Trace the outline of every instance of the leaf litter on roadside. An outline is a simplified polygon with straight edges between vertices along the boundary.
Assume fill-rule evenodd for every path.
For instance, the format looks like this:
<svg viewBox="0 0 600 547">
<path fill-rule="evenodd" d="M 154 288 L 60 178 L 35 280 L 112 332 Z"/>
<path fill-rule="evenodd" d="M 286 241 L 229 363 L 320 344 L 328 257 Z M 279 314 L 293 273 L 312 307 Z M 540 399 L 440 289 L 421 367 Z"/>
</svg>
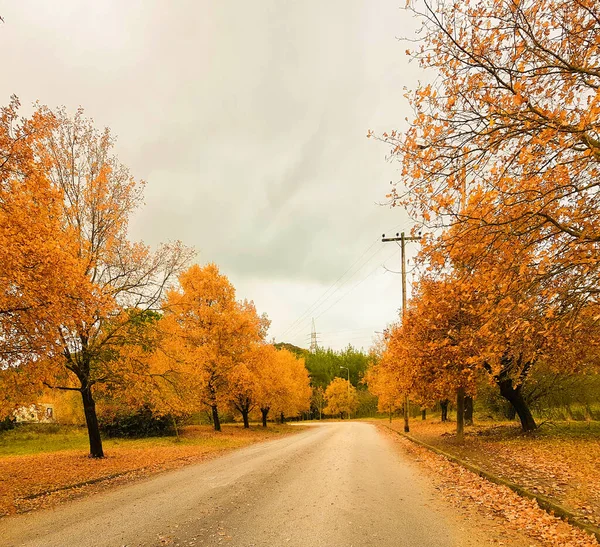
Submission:
<svg viewBox="0 0 600 547">
<path fill-rule="evenodd" d="M 541 509 L 535 500 L 523 498 L 507 487 L 492 483 L 443 457 L 413 443 L 407 439 L 394 435 L 394 439 L 404 451 L 410 455 L 417 464 L 425 469 L 437 489 L 451 506 L 466 509 L 475 507 L 486 516 L 500 519 L 508 531 L 519 532 L 547 547 L 594 547 L 600 545 L 594 537 Z"/>
</svg>

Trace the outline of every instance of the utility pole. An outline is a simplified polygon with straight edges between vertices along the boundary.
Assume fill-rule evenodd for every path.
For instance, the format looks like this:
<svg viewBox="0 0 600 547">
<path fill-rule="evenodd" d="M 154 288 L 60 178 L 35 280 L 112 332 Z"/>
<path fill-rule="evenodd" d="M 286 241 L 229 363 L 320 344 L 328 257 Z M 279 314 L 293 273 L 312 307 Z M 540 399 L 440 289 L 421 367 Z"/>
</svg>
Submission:
<svg viewBox="0 0 600 547">
<path fill-rule="evenodd" d="M 407 297 L 406 290 L 406 257 L 405 246 L 407 241 L 417 241 L 421 239 L 421 235 L 415 236 L 405 236 L 404 232 L 396 233 L 396 237 L 386 237 L 384 233 L 382 236 L 382 242 L 400 242 L 401 252 L 401 265 L 402 287 L 402 321 L 404 325 Z M 404 431 L 409 433 L 409 396 L 408 391 L 405 394 L 405 398 L 403 407 L 404 423 Z"/>
<path fill-rule="evenodd" d="M 317 334 L 315 326 L 314 318 L 313 317 L 312 322 L 311 339 L 310 348 L 310 352 L 312 353 L 316 353 L 317 349 Z"/>
</svg>

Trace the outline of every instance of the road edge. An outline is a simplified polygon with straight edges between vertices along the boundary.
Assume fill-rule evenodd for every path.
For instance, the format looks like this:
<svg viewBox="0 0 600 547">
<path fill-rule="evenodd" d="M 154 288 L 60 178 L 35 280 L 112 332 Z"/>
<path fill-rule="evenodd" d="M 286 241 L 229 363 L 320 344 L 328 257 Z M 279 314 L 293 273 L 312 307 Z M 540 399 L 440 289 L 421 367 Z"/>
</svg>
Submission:
<svg viewBox="0 0 600 547">
<path fill-rule="evenodd" d="M 385 424 L 379 424 L 414 443 L 435 453 L 461 466 L 483 478 L 493 483 L 508 487 L 519 495 L 523 497 L 536 500 L 539 506 L 548 513 L 558 517 L 592 535 L 600 542 L 600 528 L 594 526 L 583 522 L 574 514 L 562 506 L 555 503 L 546 497 L 532 492 L 515 483 L 506 480 L 496 476 L 478 467 L 442 450 L 417 439 L 403 432 L 399 431 Z"/>
<path fill-rule="evenodd" d="M 72 492 L 77 493 L 77 497 L 87 497 L 98 493 L 93 491 L 85 491 L 84 488 L 98 485 L 107 490 L 122 486 L 117 480 L 128 477 L 133 480 L 127 484 L 149 479 L 161 474 L 177 470 L 188 466 L 202 464 L 248 447 L 269 442 L 289 436 L 295 436 L 302 432 L 303 428 L 298 426 L 297 431 L 291 429 L 283 434 L 277 435 L 273 438 L 269 438 L 253 441 L 241 446 L 228 447 L 198 455 L 175 458 L 158 465 L 152 464 L 99 476 L 75 483 L 64 484 L 56 487 L 20 496 L 14 499 L 26 501 L 33 501 L 64 492 Z M 59 500 L 48 507 L 37 506 L 17 511 L 13 513 L 0 514 L 0 522 L 7 518 L 53 508 L 72 500 L 70 499 Z"/>
</svg>

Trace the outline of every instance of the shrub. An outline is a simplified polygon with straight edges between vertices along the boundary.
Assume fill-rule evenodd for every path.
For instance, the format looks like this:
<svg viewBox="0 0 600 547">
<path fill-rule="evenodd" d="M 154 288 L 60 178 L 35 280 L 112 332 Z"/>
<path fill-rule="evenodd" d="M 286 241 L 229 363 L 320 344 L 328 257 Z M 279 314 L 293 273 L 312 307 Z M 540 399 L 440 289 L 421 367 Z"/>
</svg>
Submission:
<svg viewBox="0 0 600 547">
<path fill-rule="evenodd" d="M 108 437 L 120 437 L 133 438 L 174 435 L 176 434 L 174 423 L 174 419 L 171 415 L 157 416 L 149 407 L 145 407 L 139 410 L 133 411 L 120 410 L 113 414 L 106 413 L 99 417 L 100 427 L 101 431 Z"/>
<path fill-rule="evenodd" d="M 15 428 L 16 426 L 16 418 L 13 416 L 8 416 L 3 419 L 0 419 L 0 432 L 10 430 Z"/>
</svg>

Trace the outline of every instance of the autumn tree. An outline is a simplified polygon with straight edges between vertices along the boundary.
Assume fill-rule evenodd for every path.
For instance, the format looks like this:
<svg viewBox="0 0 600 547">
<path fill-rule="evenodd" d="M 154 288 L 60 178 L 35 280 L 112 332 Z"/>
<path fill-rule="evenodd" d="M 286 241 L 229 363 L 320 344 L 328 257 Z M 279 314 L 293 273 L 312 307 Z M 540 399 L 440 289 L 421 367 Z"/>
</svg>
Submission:
<svg viewBox="0 0 600 547">
<path fill-rule="evenodd" d="M 103 452 L 97 418 L 93 390 L 100 384 L 131 389 L 130 381 L 141 373 L 137 368 L 125 368 L 129 360 L 121 358 L 122 349 L 130 343 L 130 336 L 141 315 L 160 309 L 163 293 L 190 257 L 190 252 L 178 244 L 162 245 L 154 252 L 140 243 L 132 243 L 127 239 L 128 219 L 141 203 L 144 184 L 132 178 L 127 169 L 113 154 L 114 140 L 108 129 L 97 131 L 80 109 L 72 118 L 62 109 L 53 112 L 41 107 L 38 114 L 54 118 L 54 127 L 43 139 L 42 155 L 52 187 L 61 193 L 60 222 L 73 237 L 73 255 L 81 265 L 88 284 L 86 292 L 77 301 L 63 309 L 56 323 L 56 335 L 60 349 L 60 356 L 52 360 L 54 366 L 45 368 L 41 373 L 47 375 L 46 384 L 57 389 L 75 390 L 81 393 L 90 443 L 90 456 L 102 458 Z"/>
<path fill-rule="evenodd" d="M 401 376 L 409 379 L 410 385 L 406 388 L 423 407 L 431 407 L 435 401 L 446 401 L 456 394 L 457 406 L 457 438 L 462 439 L 464 427 L 464 406 L 466 395 L 473 397 L 477 378 L 482 372 L 472 358 L 478 348 L 474 347 L 472 332 L 479 325 L 471 311 L 465 304 L 461 287 L 453 284 L 451 275 L 437 279 L 424 277 L 418 283 L 401 327 L 391 332 L 386 355 L 387 360 L 401 368 Z"/>
<path fill-rule="evenodd" d="M 259 387 L 258 380 L 255 373 L 247 363 L 243 362 L 234 366 L 229 374 L 228 381 L 228 399 L 231 405 L 235 410 L 239 411 L 242 417 L 244 428 L 249 428 L 249 415 L 256 405 L 257 401 L 257 394 Z"/>
<path fill-rule="evenodd" d="M 343 416 L 344 414 L 349 417 L 358 407 L 359 402 L 355 388 L 348 381 L 338 377 L 333 380 L 327 387 L 325 393 L 325 397 L 327 404 L 324 410 L 326 414 Z"/>
<path fill-rule="evenodd" d="M 278 350 L 271 344 L 267 344 L 260 347 L 260 352 L 257 356 L 257 364 L 256 373 L 258 381 L 257 398 L 257 405 L 261 414 L 261 419 L 263 427 L 267 427 L 267 421 L 270 409 L 283 408 L 287 393 L 285 367 L 285 356 L 288 354 L 294 357 L 289 351 L 284 349 Z"/>
<path fill-rule="evenodd" d="M 33 402 L 43 386 L 44 375 L 36 374 L 35 363 L 44 357 L 57 352 L 57 329 L 65 309 L 72 307 L 75 317 L 80 313 L 79 302 L 90 289 L 89 281 L 85 278 L 83 265 L 76 255 L 73 232 L 62 220 L 63 191 L 53 184 L 48 174 L 49 164 L 43 153 L 44 141 L 56 127 L 56 119 L 47 113 L 35 112 L 30 119 L 18 119 L 19 100 L 14 97 L 0 112 L 0 415 L 7 415 L 20 405 Z"/>
<path fill-rule="evenodd" d="M 393 412 L 403 408 L 404 394 L 410 387 L 410 375 L 404 374 L 394 352 L 389 350 L 392 335 L 397 331 L 399 325 L 393 325 L 384 331 L 383 335 L 375 344 L 372 350 L 375 354 L 372 359 L 372 363 L 365 375 L 365 382 L 370 392 L 377 397 L 378 412 L 389 414 L 391 422 Z"/>
<path fill-rule="evenodd" d="M 267 427 L 267 417 L 271 407 L 276 406 L 278 402 L 283 401 L 289 396 L 288 387 L 285 382 L 286 376 L 285 361 L 281 359 L 282 351 L 277 351 L 273 345 L 262 342 L 252 345 L 238 365 L 234 367 L 229 376 L 228 399 L 233 408 L 241 413 L 245 429 L 249 426 L 249 414 L 255 408 L 260 409 L 263 426 Z"/>
<path fill-rule="evenodd" d="M 198 399 L 199 403 L 210 409 L 215 430 L 220 431 L 219 407 L 238 397 L 238 402 L 251 395 L 245 382 L 253 377 L 245 360 L 254 344 L 260 343 L 264 338 L 268 324 L 266 317 L 259 317 L 252 302 L 238 302 L 235 297 L 235 289 L 225 275 L 221 275 L 216 265 L 209 264 L 203 267 L 194 265 L 179 276 L 179 288 L 169 290 L 164 307 L 165 313 L 163 327 L 174 344 L 173 357 L 179 364 L 179 369 L 188 386 L 188 392 Z M 232 395 L 231 389 L 240 390 Z"/>
<path fill-rule="evenodd" d="M 532 259 L 521 261 L 526 255 L 527 239 L 522 239 L 509 246 L 491 236 L 473 241 L 465 237 L 454 240 L 449 256 L 437 256 L 441 246 L 434 243 L 426 250 L 432 272 L 417 283 L 402 329 L 391 335 L 387 351 L 392 357 L 389 361 L 410 384 L 410 390 L 423 400 L 449 398 L 448 393 L 461 390 L 472 395 L 480 378 L 484 376 L 496 385 L 503 397 L 512 405 L 519 417 L 524 431 L 535 430 L 536 424 L 523 393 L 528 378 L 539 367 L 561 374 L 576 373 L 597 367 L 598 328 L 594 320 L 594 305 L 579 310 L 576 321 L 561 312 L 562 301 L 553 297 L 554 287 L 544 291 L 537 281 L 536 266 Z M 491 252 L 480 253 L 481 246 L 488 247 Z M 529 246 L 529 253 L 535 253 L 533 247 Z M 454 266 L 444 272 L 445 266 Z"/>
<path fill-rule="evenodd" d="M 96 389 L 96 398 L 101 405 L 101 417 L 122 412 L 128 414 L 137 412 L 146 413 L 150 412 L 153 418 L 170 417 L 176 427 L 176 420 L 190 415 L 195 409 L 191 403 L 182 374 L 174 355 L 173 340 L 165 334 L 162 327 L 163 313 L 149 310 L 142 314 L 136 310 L 128 312 L 135 314 L 126 325 L 121 327 L 121 343 L 119 348 L 120 372 L 126 373 L 121 382 L 100 383 Z"/>
<path fill-rule="evenodd" d="M 35 113 L 31 119 L 18 120 L 19 101 L 14 96 L 11 103 L 0 110 L 0 287 L 0 357 L 5 365 L 13 365 L 31 356 L 51 351 L 56 334 L 57 317 L 64 307 L 79 298 L 80 285 L 84 283 L 81 268 L 73 254 L 72 234 L 61 223 L 62 191 L 53 186 L 48 176 L 47 164 L 39 153 L 41 144 L 56 125 L 52 116 Z"/>
<path fill-rule="evenodd" d="M 276 357 L 276 366 L 279 370 L 281 375 L 281 380 L 282 396 L 274 399 L 269 409 L 282 417 L 282 422 L 284 416 L 297 416 L 304 412 L 310 411 L 310 404 L 312 392 L 309 375 L 304 358 L 298 357 L 288 350 L 282 349 L 277 352 Z"/>
<path fill-rule="evenodd" d="M 381 137 L 392 146 L 392 154 L 402 160 L 402 178 L 392 197 L 395 204 L 406 205 L 420 222 L 437 227 L 460 223 L 467 224 L 472 240 L 489 233 L 509 244 L 525 235 L 536 248 L 539 278 L 556 280 L 558 294 L 572 303 L 564 310 L 571 313 L 597 296 L 599 267 L 598 254 L 600 215 L 598 186 L 600 170 L 600 57 L 599 6 L 595 0 L 556 1 L 522 0 L 485 0 L 481 2 L 461 2 L 418 0 L 409 5 L 423 25 L 416 48 L 411 53 L 434 79 L 409 95 L 415 114 L 408 132 L 391 131 Z M 466 197 L 472 206 L 461 207 Z"/>
<path fill-rule="evenodd" d="M 599 220 L 598 195 L 600 84 L 599 14 L 597 2 L 590 0 L 563 2 L 528 0 L 486 0 L 482 2 L 455 2 L 418 0 L 408 6 L 423 23 L 418 45 L 411 54 L 434 76 L 431 82 L 408 94 L 415 112 L 408 132 L 391 131 L 380 138 L 392 145 L 392 155 L 402 161 L 401 180 L 390 196 L 394 204 L 406 206 L 420 224 L 434 232 L 423 265 L 446 275 L 450 270 L 463 296 L 463 307 L 470 310 L 478 325 L 466 339 L 479 353 L 474 356 L 513 406 L 521 407 L 520 417 L 524 430 L 535 429 L 535 421 L 523 405 L 521 389 L 532 369 L 542 362 L 567 373 L 592 365 L 595 359 L 588 348 L 595 346 L 597 308 Z M 556 359 L 562 351 L 571 352 L 573 359 Z M 443 328 L 446 321 L 443 317 L 433 322 Z"/>
</svg>

